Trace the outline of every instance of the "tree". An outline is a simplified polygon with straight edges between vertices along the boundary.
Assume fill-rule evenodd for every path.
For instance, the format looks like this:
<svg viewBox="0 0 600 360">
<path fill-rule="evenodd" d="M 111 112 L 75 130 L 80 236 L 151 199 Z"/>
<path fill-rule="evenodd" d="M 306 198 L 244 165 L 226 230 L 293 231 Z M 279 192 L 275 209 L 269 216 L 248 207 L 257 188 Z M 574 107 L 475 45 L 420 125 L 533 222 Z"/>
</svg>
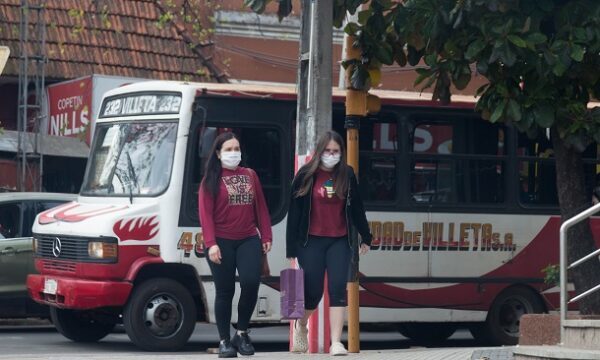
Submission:
<svg viewBox="0 0 600 360">
<path fill-rule="evenodd" d="M 476 108 L 486 120 L 510 124 L 532 137 L 549 130 L 555 154 L 558 196 L 562 220 L 567 219 L 590 205 L 591 194 L 586 191 L 582 153 L 592 142 L 600 142 L 600 107 L 589 108 L 590 99 L 600 99 L 600 2 L 592 0 L 434 0 L 334 0 L 334 23 L 340 27 L 347 11 L 354 14 L 362 4 L 366 6 L 358 12 L 358 22 L 346 24 L 345 31 L 356 38 L 355 45 L 362 50 L 362 59 L 343 64 L 351 67 L 351 86 L 357 89 L 369 89 L 372 71 L 383 64 L 416 65 L 423 61 L 425 65 L 417 69 L 416 85 L 422 84 L 423 88 L 433 87 L 433 98 L 447 104 L 451 98 L 451 88 L 464 89 L 470 81 L 473 67 L 489 81 L 476 92 L 479 97 Z M 569 230 L 568 262 L 584 256 L 595 248 L 589 222 L 583 222 Z M 596 261 L 589 261 L 571 272 L 576 291 L 580 293 L 600 283 L 600 264 Z M 579 309 L 582 314 L 600 314 L 600 293 L 580 300 Z M 246 5 L 261 11 L 270 0 L 245 0 Z M 280 7 L 286 7 L 290 0 L 278 0 Z"/>
</svg>

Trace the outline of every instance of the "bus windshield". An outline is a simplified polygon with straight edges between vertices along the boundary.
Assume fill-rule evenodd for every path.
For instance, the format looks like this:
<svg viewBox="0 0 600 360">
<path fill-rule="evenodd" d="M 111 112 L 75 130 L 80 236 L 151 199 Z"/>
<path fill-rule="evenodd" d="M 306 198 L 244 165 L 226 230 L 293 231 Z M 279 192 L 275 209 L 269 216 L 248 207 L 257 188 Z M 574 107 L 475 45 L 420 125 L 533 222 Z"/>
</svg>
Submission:
<svg viewBox="0 0 600 360">
<path fill-rule="evenodd" d="M 86 180 L 82 189 L 82 195 L 149 196 L 157 195 L 165 191 L 169 183 L 173 162 L 177 128 L 177 122 L 156 122 L 98 124 L 96 130 L 96 141 L 90 157 L 91 161 Z"/>
</svg>

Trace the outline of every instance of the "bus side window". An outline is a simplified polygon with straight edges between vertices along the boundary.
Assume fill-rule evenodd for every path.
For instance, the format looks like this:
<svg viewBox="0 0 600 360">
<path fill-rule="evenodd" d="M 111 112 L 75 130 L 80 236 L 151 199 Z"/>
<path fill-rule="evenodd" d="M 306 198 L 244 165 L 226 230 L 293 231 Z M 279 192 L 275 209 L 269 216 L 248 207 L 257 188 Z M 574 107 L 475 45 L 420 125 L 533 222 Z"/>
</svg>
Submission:
<svg viewBox="0 0 600 360">
<path fill-rule="evenodd" d="M 397 123 L 384 119 L 385 122 L 372 119 L 362 123 L 361 126 L 359 143 L 360 149 L 360 153 L 359 164 L 360 168 L 359 175 L 359 190 L 364 201 L 382 203 L 387 203 L 394 202 L 398 199 L 396 182 L 398 147 Z"/>
<path fill-rule="evenodd" d="M 553 149 L 549 139 L 545 134 L 541 134 L 534 139 L 529 139 L 527 135 L 520 133 L 518 136 L 518 142 L 517 155 L 519 159 L 518 163 L 519 183 L 519 200 L 522 205 L 536 205 L 555 206 L 558 204 L 556 183 L 556 169 Z"/>
<path fill-rule="evenodd" d="M 496 203 L 503 203 L 505 199 L 504 195 L 506 151 L 505 146 L 505 130 L 501 125 L 491 124 L 470 116 L 437 119 L 431 115 L 432 120 L 426 119 L 415 126 L 412 137 L 411 188 L 412 201 L 418 203 L 455 203 L 459 204 Z"/>
<path fill-rule="evenodd" d="M 450 202 L 458 196 L 455 179 L 463 176 L 458 170 L 456 161 L 448 159 L 447 155 L 453 154 L 453 145 L 454 127 L 448 123 L 421 123 L 414 128 L 412 139 L 412 157 L 410 178 L 412 201 L 419 203 L 439 202 L 443 203 Z"/>
</svg>

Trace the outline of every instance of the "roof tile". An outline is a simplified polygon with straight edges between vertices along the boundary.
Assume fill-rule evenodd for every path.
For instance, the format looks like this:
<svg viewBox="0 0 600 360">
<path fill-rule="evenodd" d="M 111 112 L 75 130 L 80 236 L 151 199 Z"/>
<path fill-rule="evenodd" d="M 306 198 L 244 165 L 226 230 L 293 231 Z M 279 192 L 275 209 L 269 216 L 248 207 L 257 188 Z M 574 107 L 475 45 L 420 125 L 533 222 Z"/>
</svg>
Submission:
<svg viewBox="0 0 600 360">
<path fill-rule="evenodd" d="M 51 78 L 72 78 L 94 73 L 164 79 L 198 78 L 195 71 L 201 67 L 201 62 L 171 26 L 160 28 L 156 25 L 160 13 L 153 2 L 148 0 L 125 0 L 105 3 L 110 4 L 109 13 L 106 19 L 110 25 L 105 24 L 99 10 L 96 14 L 95 0 L 46 0 L 46 54 L 48 61 L 46 68 L 46 75 Z M 19 40 L 20 0 L 0 0 L 0 43 L 11 47 L 11 56 L 3 74 L 16 76 L 18 72 Z M 74 15 L 69 9 L 84 9 L 83 16 Z M 27 48 L 33 51 L 33 44 L 29 43 Z M 78 33 L 77 28 L 82 26 L 82 31 Z"/>
</svg>

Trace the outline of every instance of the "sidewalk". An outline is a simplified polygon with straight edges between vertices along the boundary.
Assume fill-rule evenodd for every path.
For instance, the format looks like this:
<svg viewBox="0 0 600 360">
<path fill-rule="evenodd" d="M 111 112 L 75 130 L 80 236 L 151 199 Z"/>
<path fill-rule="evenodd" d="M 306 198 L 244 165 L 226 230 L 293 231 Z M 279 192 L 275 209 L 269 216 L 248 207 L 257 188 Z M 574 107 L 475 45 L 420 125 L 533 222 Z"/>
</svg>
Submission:
<svg viewBox="0 0 600 360">
<path fill-rule="evenodd" d="M 494 348 L 449 348 L 439 349 L 417 348 L 398 350 L 373 350 L 363 351 L 358 354 L 350 354 L 344 358 L 350 359 L 381 360 L 495 360 L 513 360 L 512 347 L 496 347 Z M 199 353 L 182 353 L 178 354 L 170 353 L 135 353 L 112 353 L 108 354 L 88 353 L 78 353 L 79 354 L 53 356 L 49 355 L 33 355 L 23 354 L 19 356 L 19 360 L 38 360 L 42 359 L 59 360 L 71 360 L 84 358 L 88 360 L 115 360 L 119 359 L 138 360 L 168 360 L 217 359 L 217 354 Z M 249 359 L 273 360 L 286 359 L 294 360 L 333 359 L 329 354 L 293 354 L 286 352 L 269 352 L 267 353 L 258 353 L 251 357 L 238 357 Z M 0 359 L 13 359 L 15 355 L 7 356 L 0 355 Z M 340 360 L 345 357 L 335 357 Z"/>
</svg>

